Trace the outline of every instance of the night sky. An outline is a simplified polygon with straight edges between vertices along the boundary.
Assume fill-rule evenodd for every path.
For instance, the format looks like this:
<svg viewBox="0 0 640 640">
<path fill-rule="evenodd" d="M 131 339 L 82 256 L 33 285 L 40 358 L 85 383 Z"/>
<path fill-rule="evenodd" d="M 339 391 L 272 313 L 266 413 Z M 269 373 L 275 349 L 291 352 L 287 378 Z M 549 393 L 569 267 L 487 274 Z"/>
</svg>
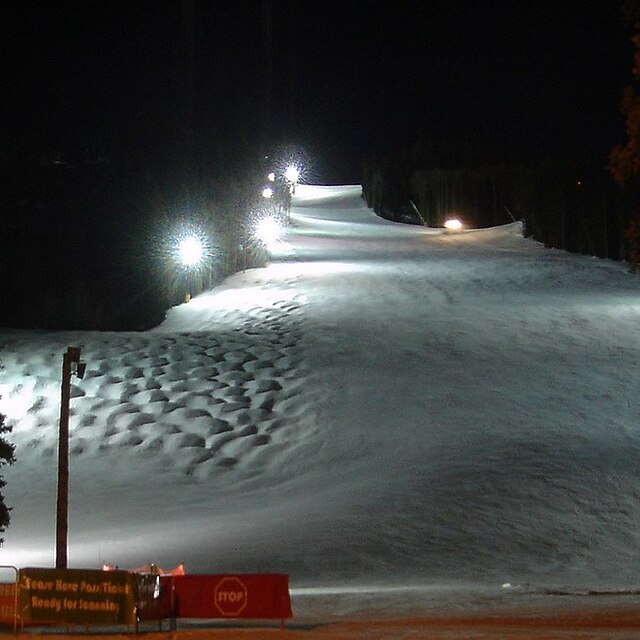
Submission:
<svg viewBox="0 0 640 640">
<path fill-rule="evenodd" d="M 622 0 L 591 0 L 578 3 L 555 0 L 480 0 L 309 2 L 302 0 L 180 2 L 87 0 L 70 2 L 17 2 L 4 10 L 0 30 L 3 66 L 2 132 L 4 153 L 116 154 L 125 149 L 162 157 L 190 136 L 205 154 L 231 137 L 262 150 L 274 141 L 300 145 L 317 160 L 314 177 L 319 181 L 358 181 L 362 157 L 418 141 L 450 141 L 464 163 L 466 149 L 481 150 L 488 159 L 515 158 L 532 159 L 567 151 L 605 157 L 608 149 L 623 138 L 624 129 L 619 107 L 622 89 L 631 79 L 632 51 L 629 28 L 621 17 Z"/>
</svg>

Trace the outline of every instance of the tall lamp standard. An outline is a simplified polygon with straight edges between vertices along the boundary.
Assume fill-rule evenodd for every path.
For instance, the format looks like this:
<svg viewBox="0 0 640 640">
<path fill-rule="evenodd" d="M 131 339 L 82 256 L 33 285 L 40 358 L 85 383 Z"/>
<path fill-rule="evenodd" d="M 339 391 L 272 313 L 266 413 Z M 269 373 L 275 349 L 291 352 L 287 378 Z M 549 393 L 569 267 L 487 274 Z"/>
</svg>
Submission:
<svg viewBox="0 0 640 640">
<path fill-rule="evenodd" d="M 196 284 L 195 275 L 203 260 L 205 247 L 202 240 L 194 235 L 188 235 L 180 240 L 177 245 L 177 252 L 178 258 L 181 264 L 187 271 L 187 291 L 185 295 L 185 303 L 190 301 L 192 296 L 192 292 L 197 293 L 195 290 Z"/>
<path fill-rule="evenodd" d="M 86 363 L 80 361 L 81 349 L 77 347 L 68 347 L 63 357 L 59 430 L 58 469 L 56 528 L 56 569 L 66 569 L 68 561 L 67 556 L 69 484 L 69 413 L 71 376 L 75 375 L 82 380 L 86 367 Z"/>
<path fill-rule="evenodd" d="M 286 182 L 289 187 L 291 194 L 294 195 L 296 186 L 298 184 L 300 177 L 300 171 L 297 166 L 292 164 L 287 167 L 284 173 L 284 177 Z"/>
</svg>

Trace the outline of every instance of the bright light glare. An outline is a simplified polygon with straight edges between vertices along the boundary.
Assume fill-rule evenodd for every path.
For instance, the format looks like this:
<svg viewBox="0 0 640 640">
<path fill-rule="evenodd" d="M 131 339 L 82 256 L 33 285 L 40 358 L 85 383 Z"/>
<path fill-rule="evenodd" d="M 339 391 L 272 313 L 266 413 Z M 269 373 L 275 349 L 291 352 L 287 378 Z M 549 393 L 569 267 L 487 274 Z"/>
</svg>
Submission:
<svg viewBox="0 0 640 640">
<path fill-rule="evenodd" d="M 283 231 L 281 223 L 273 217 L 264 217 L 256 223 L 254 235 L 267 246 L 276 244 L 281 238 Z"/>
<path fill-rule="evenodd" d="M 455 217 L 451 219 L 447 219 L 444 224 L 445 229 L 452 231 L 456 231 L 462 229 L 463 226 L 461 221 Z"/>
<path fill-rule="evenodd" d="M 270 187 L 265 187 L 262 192 L 262 196 L 267 199 L 268 199 L 272 198 L 273 194 L 273 189 Z"/>
<path fill-rule="evenodd" d="M 300 176 L 300 172 L 298 168 L 294 165 L 289 165 L 286 169 L 284 175 L 285 179 L 290 183 L 297 183 Z"/>
<path fill-rule="evenodd" d="M 188 236 L 180 241 L 178 244 L 178 252 L 179 258 L 182 264 L 187 267 L 191 267 L 200 263 L 203 258 L 204 252 L 203 245 L 200 239 L 194 236 Z"/>
<path fill-rule="evenodd" d="M 274 182 L 275 180 L 275 174 L 274 172 L 270 172 L 267 177 L 270 182 Z"/>
</svg>

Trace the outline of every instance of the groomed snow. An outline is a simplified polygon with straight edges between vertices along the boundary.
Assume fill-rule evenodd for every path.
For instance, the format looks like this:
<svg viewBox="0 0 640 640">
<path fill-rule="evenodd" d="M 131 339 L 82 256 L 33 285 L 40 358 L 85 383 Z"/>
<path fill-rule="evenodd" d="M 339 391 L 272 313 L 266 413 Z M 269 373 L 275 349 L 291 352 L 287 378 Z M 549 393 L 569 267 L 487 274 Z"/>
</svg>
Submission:
<svg viewBox="0 0 640 640">
<path fill-rule="evenodd" d="M 299 609 L 340 613 L 340 609 L 466 607 L 548 593 L 633 590 L 638 586 L 640 533 L 640 280 L 619 263 L 565 253 L 524 238 L 520 224 L 454 234 L 385 222 L 364 206 L 359 187 L 300 186 L 297 190 L 290 227 L 267 268 L 235 274 L 213 290 L 171 310 L 162 326 L 143 333 L 0 331 L 0 410 L 12 425 L 18 463 L 4 470 L 12 519 L 0 557 L 3 565 L 54 566 L 57 443 L 62 355 L 69 345 L 80 346 L 88 368 L 84 380 L 74 379 L 71 417 L 70 566 L 96 568 L 104 561 L 130 568 L 152 561 L 168 569 L 183 561 L 190 573 L 288 572 Z"/>
</svg>

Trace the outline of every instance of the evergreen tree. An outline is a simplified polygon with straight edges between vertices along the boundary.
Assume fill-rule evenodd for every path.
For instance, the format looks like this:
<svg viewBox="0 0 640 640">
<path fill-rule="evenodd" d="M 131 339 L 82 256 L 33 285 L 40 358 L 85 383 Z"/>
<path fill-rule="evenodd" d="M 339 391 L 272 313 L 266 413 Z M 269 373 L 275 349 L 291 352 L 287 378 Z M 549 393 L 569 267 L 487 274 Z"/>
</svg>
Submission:
<svg viewBox="0 0 640 640">
<path fill-rule="evenodd" d="M 619 184 L 623 185 L 633 182 L 640 185 L 640 97 L 639 93 L 640 75 L 640 0 L 626 0 L 623 6 L 623 13 L 633 29 L 633 34 L 631 40 L 635 48 L 632 69 L 633 83 L 624 89 L 621 107 L 621 111 L 625 117 L 627 137 L 626 143 L 616 145 L 611 151 L 609 157 L 609 168 L 614 178 Z M 628 242 L 627 260 L 634 271 L 640 268 L 640 210 L 632 216 L 625 230 L 625 236 Z"/>
<path fill-rule="evenodd" d="M 8 442 L 2 435 L 11 432 L 12 427 L 5 425 L 5 416 L 0 413 L 0 467 L 6 464 L 11 464 L 15 461 L 14 454 L 15 445 Z M 4 496 L 1 490 L 7 484 L 0 474 L 0 532 L 4 532 L 10 521 L 10 509 L 5 505 Z M 0 538 L 0 544 L 4 543 L 4 538 Z"/>
</svg>

